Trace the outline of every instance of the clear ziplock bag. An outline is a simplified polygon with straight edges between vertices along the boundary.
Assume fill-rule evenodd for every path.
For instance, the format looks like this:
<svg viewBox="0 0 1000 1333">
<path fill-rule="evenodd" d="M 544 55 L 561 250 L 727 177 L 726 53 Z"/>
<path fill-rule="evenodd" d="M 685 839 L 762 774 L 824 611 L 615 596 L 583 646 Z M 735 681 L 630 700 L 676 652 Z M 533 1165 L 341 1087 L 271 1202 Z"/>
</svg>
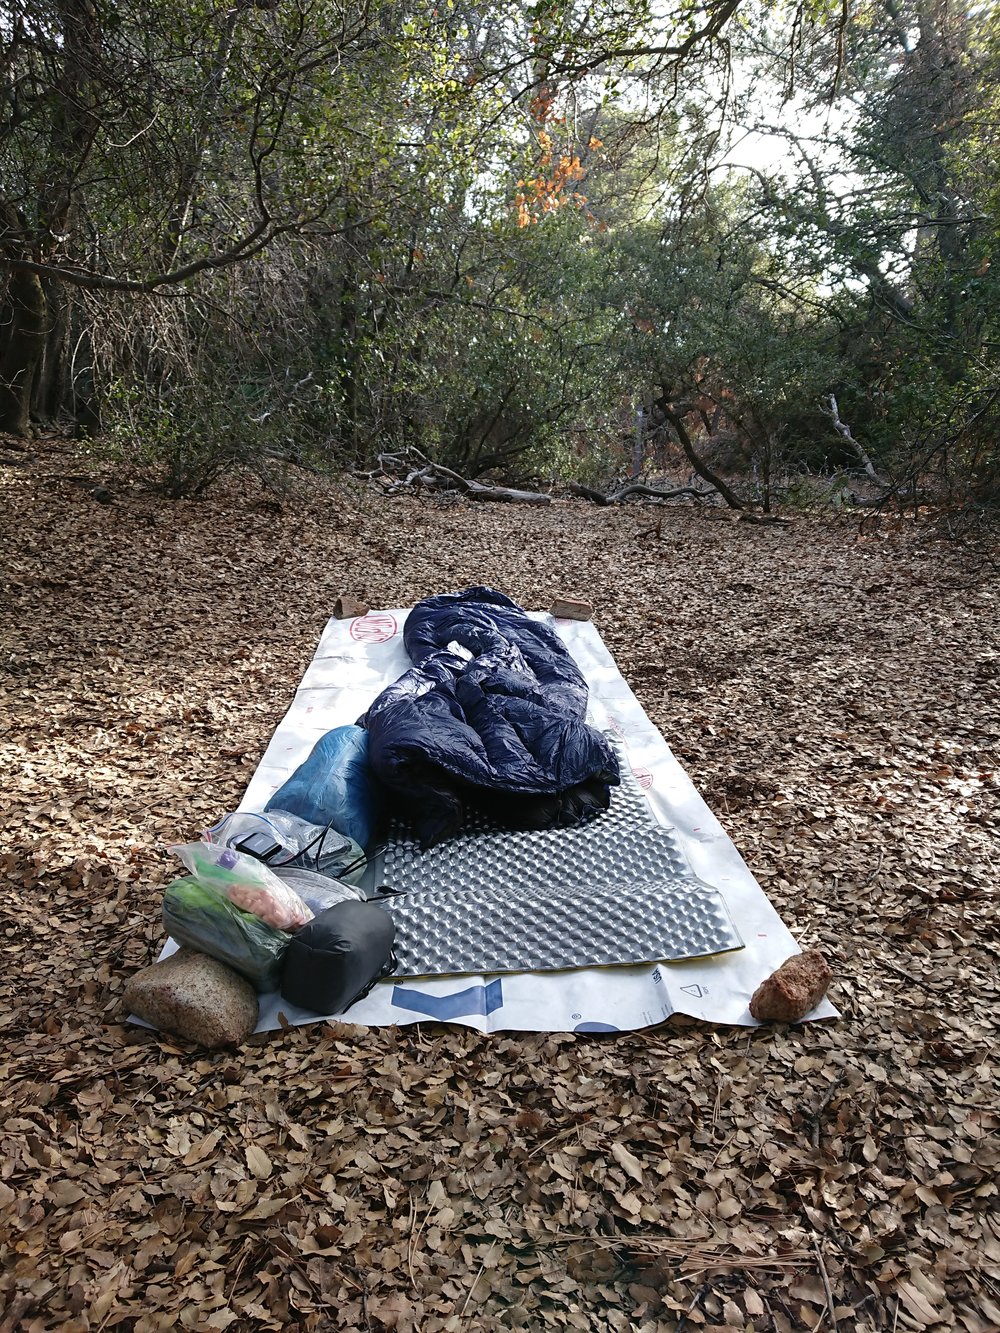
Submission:
<svg viewBox="0 0 1000 1333">
<path fill-rule="evenodd" d="M 266 925 L 259 917 L 241 909 L 214 886 L 193 878 L 183 878 L 172 883 L 165 892 L 162 904 L 162 919 L 165 930 L 177 942 L 209 956 L 239 972 L 262 993 L 278 990 L 284 956 L 292 938 L 291 934 Z"/>
<path fill-rule="evenodd" d="M 276 809 L 263 812 L 239 811 L 226 815 L 203 835 L 205 840 L 214 845 L 223 845 L 258 859 L 270 867 L 295 866 L 356 884 L 364 873 L 366 863 L 364 851 L 356 841 L 332 827 L 316 825 L 289 812 Z"/>
<path fill-rule="evenodd" d="M 227 846 L 202 842 L 193 842 L 171 848 L 198 883 L 217 892 L 239 908 L 256 916 L 266 925 L 278 930 L 293 931 L 312 919 L 313 914 L 291 887 L 283 883 L 265 864 L 251 856 Z"/>
</svg>

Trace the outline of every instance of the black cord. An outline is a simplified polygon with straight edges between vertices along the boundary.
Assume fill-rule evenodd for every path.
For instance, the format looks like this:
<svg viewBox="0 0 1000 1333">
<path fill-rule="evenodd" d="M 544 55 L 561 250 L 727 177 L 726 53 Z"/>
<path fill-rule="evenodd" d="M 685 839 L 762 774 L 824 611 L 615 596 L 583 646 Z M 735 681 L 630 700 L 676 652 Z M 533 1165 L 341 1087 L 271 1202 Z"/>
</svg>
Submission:
<svg viewBox="0 0 1000 1333">
<path fill-rule="evenodd" d="M 320 868 L 325 840 L 333 828 L 332 819 L 325 827 L 294 859 L 304 857 L 307 852 L 318 843 L 317 849 L 313 856 L 313 869 L 318 873 L 323 873 Z M 330 877 L 340 880 L 360 866 L 364 866 L 373 858 L 385 850 L 386 844 L 380 844 L 369 853 L 363 852 L 353 860 L 339 867 L 336 874 Z"/>
<path fill-rule="evenodd" d="M 318 872 L 319 858 L 322 852 L 322 846 L 333 825 L 333 820 L 330 820 L 322 830 L 308 843 L 302 848 L 289 860 L 288 865 L 302 860 L 304 869 L 308 869 L 307 853 L 319 843 L 319 849 L 313 858 L 313 869 Z"/>
<path fill-rule="evenodd" d="M 312 849 L 316 848 L 312 858 L 312 868 L 315 873 L 322 873 L 320 866 L 326 839 L 333 829 L 333 822 L 332 818 L 313 839 L 286 861 L 278 863 L 278 868 L 286 865 L 293 868 L 298 863 L 304 869 L 309 870 L 308 854 Z M 339 868 L 338 873 L 330 877 L 340 880 L 360 866 L 364 866 L 372 859 L 384 851 L 387 845 L 383 843 L 378 845 L 369 853 L 362 851 L 361 855 Z M 279 843 L 265 856 L 258 855 L 236 843 L 235 848 L 240 851 L 244 851 L 267 866 L 271 866 L 275 856 L 285 849 Z"/>
<path fill-rule="evenodd" d="M 330 832 L 333 826 L 333 822 L 331 819 L 326 825 L 319 837 L 319 846 L 314 855 L 314 869 L 319 873 L 320 862 L 326 839 Z"/>
<path fill-rule="evenodd" d="M 380 844 L 374 848 L 368 853 L 364 853 L 346 865 L 342 867 L 336 877 L 339 880 L 359 866 L 365 865 L 380 854 L 386 849 L 387 844 Z"/>
</svg>

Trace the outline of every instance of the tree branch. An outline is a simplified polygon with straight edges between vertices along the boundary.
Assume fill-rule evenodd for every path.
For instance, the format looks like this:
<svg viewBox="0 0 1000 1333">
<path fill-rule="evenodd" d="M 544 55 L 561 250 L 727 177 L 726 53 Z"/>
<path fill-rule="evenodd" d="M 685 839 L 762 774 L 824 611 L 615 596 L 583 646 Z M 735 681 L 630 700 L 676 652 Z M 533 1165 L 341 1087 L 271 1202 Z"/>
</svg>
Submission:
<svg viewBox="0 0 1000 1333">
<path fill-rule="evenodd" d="M 729 507 L 741 512 L 746 512 L 746 506 L 719 476 L 715 474 L 697 453 L 685 425 L 682 414 L 667 408 L 664 413 L 673 426 L 684 453 L 696 473 L 719 493 Z"/>
<path fill-rule="evenodd" d="M 45 264 L 0 253 L 0 267 L 13 271 L 29 272 L 88 290 L 144 294 L 151 294 L 164 287 L 180 284 L 202 272 L 243 262 L 264 250 L 280 235 L 301 232 L 322 215 L 317 214 L 310 218 L 283 223 L 275 223 L 263 218 L 249 234 L 225 250 L 198 259 L 171 271 L 144 280 L 132 280 L 56 264 Z M 323 229 L 323 236 L 342 235 L 347 227 Z M 369 223 L 373 216 L 362 220 Z"/>
<path fill-rule="evenodd" d="M 866 475 L 884 485 L 885 481 L 880 477 L 867 453 L 861 444 L 853 435 L 848 425 L 841 420 L 836 396 L 831 392 L 828 396 L 829 409 L 824 409 L 826 415 L 830 417 L 835 428 L 852 448 L 861 462 Z"/>
</svg>

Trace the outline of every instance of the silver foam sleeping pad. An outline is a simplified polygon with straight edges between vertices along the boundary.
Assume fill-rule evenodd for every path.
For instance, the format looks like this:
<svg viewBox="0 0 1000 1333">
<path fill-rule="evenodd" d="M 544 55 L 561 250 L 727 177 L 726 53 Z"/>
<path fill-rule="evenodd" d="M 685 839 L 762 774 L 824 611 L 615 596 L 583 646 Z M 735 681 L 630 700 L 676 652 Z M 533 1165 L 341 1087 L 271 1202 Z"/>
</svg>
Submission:
<svg viewBox="0 0 1000 1333">
<path fill-rule="evenodd" d="M 474 815 L 463 833 L 423 852 L 405 824 L 394 825 L 385 850 L 381 883 L 393 892 L 379 902 L 393 917 L 397 928 L 398 976 L 414 976 L 543 971 L 688 959 L 744 947 L 720 892 L 692 874 L 673 831 L 658 824 L 621 750 L 618 746 L 622 784 L 613 790 L 609 810 L 583 827 L 512 833 Z"/>
</svg>

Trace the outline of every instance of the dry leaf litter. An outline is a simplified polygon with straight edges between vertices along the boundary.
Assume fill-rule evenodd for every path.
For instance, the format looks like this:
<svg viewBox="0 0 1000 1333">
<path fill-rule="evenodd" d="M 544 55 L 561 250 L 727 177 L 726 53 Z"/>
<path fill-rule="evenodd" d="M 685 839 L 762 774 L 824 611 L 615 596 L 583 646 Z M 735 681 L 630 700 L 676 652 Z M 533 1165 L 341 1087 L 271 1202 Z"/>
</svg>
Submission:
<svg viewBox="0 0 1000 1333">
<path fill-rule="evenodd" d="M 633 1330 L 1000 1329 L 997 1066 L 998 587 L 912 524 L 801 520 L 784 530 L 733 524 L 682 508 L 666 511 L 660 539 L 640 536 L 647 514 L 568 501 L 543 509 L 383 498 L 353 483 L 297 485 L 281 506 L 254 507 L 236 485 L 197 505 L 122 491 L 115 506 L 96 505 L 63 475 L 81 465 L 53 443 L 34 462 L 0 469 L 6 592 L 2 631 L 3 759 L 0 1216 L 0 1331 L 195 1330 Z M 309 659 L 339 593 L 387 607 L 481 581 L 537 608 L 568 588 L 593 600 L 595 620 L 625 675 L 803 946 L 819 948 L 835 968 L 840 1021 L 792 1028 L 714 1029 L 687 1021 L 627 1035 L 484 1035 L 438 1024 L 375 1031 L 332 1022 L 255 1037 L 243 1049 L 208 1055 L 121 1022 L 125 981 L 160 950 L 159 899 L 172 871 L 165 843 L 193 836 L 238 800 Z"/>
</svg>

